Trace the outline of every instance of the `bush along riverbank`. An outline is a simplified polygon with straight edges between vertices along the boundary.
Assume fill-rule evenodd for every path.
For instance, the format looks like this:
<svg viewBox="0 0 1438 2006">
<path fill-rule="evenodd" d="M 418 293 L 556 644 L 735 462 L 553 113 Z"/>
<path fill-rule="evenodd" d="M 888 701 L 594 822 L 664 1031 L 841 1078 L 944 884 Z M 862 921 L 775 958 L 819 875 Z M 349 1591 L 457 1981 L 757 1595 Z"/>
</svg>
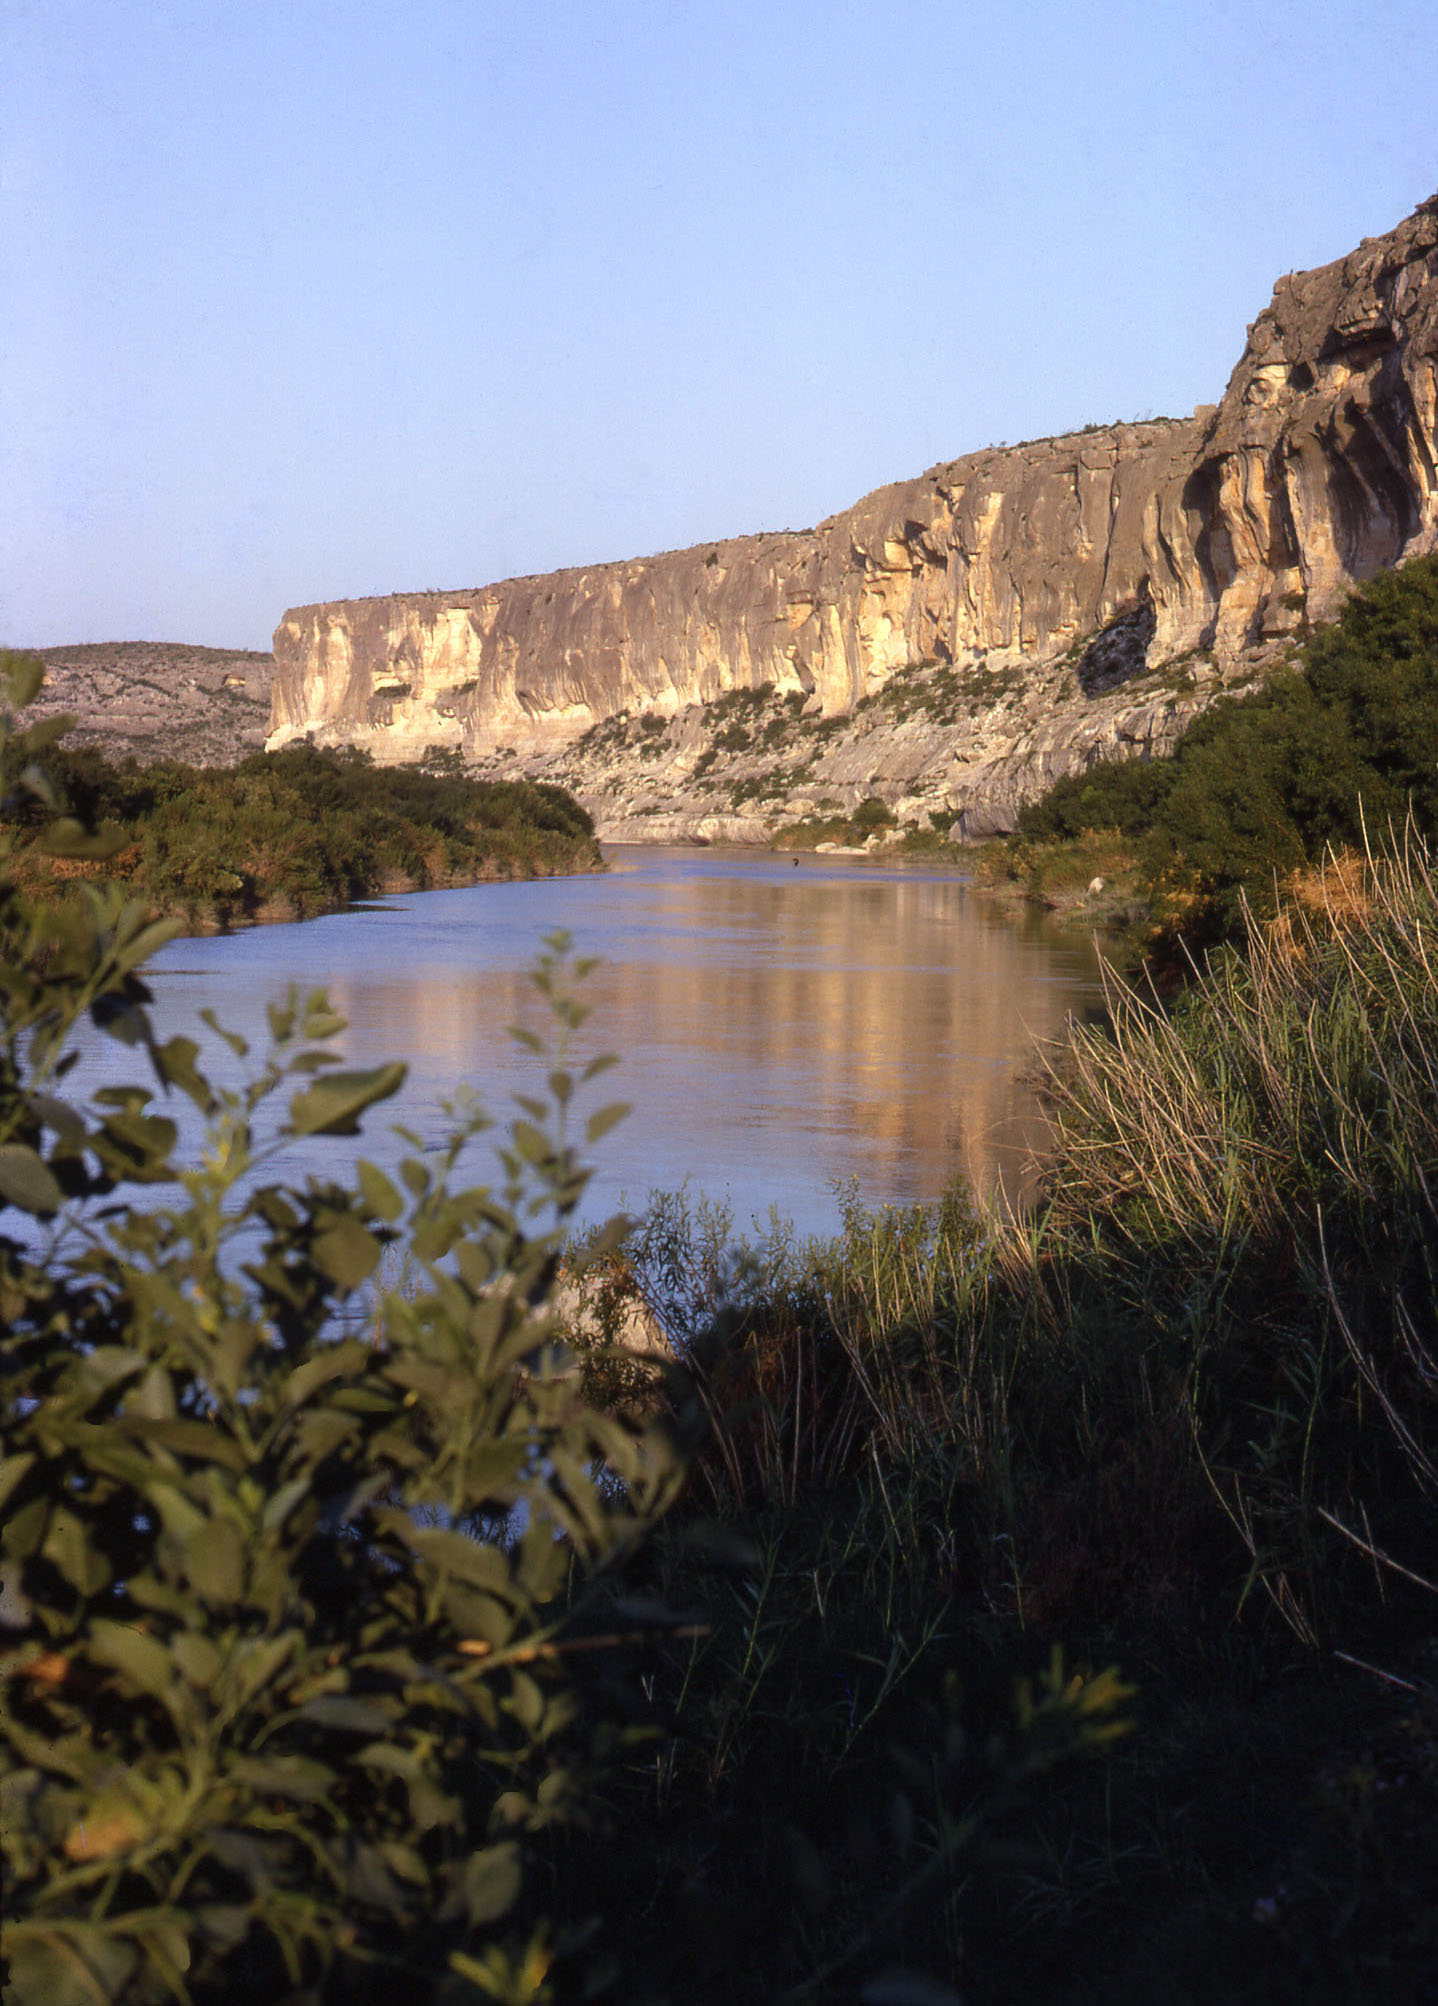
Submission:
<svg viewBox="0 0 1438 2006">
<path fill-rule="evenodd" d="M 152 916 L 179 916 L 190 930 L 225 929 L 263 919 L 302 919 L 362 899 L 400 892 L 603 868 L 590 817 L 564 789 L 546 783 L 474 781 L 437 760 L 432 768 L 376 768 L 365 756 L 300 746 L 247 759 L 236 768 L 195 768 L 167 760 L 143 767 L 131 759 L 112 764 L 96 748 L 67 749 L 61 741 L 66 719 L 41 724 L 45 771 L 34 783 L 13 746 L 3 780 L 8 818 L 17 837 L 11 868 L 36 889 L 62 889 L 71 879 L 107 879 L 146 904 Z M 27 691 L 43 671 L 36 657 L 11 657 Z M 70 818 L 57 838 L 55 810 Z"/>
<path fill-rule="evenodd" d="M 1438 555 L 1380 574 L 1355 590 L 1336 621 L 1314 629 L 1264 688 L 1244 697 L 1220 699 L 1191 725 L 1172 757 L 1150 762 L 1109 762 L 1067 778 L 1021 811 L 1015 836 L 985 851 L 982 880 L 1092 919 L 1113 918 L 1130 927 L 1135 949 L 1171 961 L 1175 952 L 1242 937 L 1245 908 L 1266 917 L 1336 850 L 1360 859 L 1367 845 L 1411 820 L 1427 841 L 1438 835 Z"/>
<path fill-rule="evenodd" d="M 19 2006 L 172 2000 L 742 2002 L 1426 2000 L 1438 1954 L 1438 1107 L 1434 873 L 1417 833 L 1221 950 L 1172 1013 L 1116 986 L 1109 1030 L 1080 1030 L 1050 1058 L 1055 1135 L 1037 1212 L 1022 1220 L 980 1210 L 960 1191 L 933 1212 L 848 1216 L 834 1241 L 736 1246 L 728 1219 L 673 1197 L 579 1246 L 563 1238 L 584 1178 L 569 1135 L 598 1143 L 615 1110 L 576 1121 L 598 1062 L 583 1063 L 579 968 L 554 941 L 535 973 L 555 1028 L 537 1056 L 547 1084 L 505 1136 L 489 1188 L 460 1176 L 470 1119 L 444 1151 L 385 1174 L 346 1144 L 400 1074 L 327 1064 L 323 999 L 277 1006 L 252 1086 L 212 1086 L 189 1039 L 146 1045 L 144 956 L 173 930 L 99 885 L 62 907 L 0 873 L 0 1401 L 3 1405 L 0 1753 L 10 1986 Z M 79 1107 L 66 1100 L 71 1033 L 86 1018 L 148 1056 L 151 1079 Z M 211 1126 L 201 1162 L 180 1165 L 163 1087 L 197 1102 Z M 332 1174 L 289 1175 L 285 1136 L 337 1138 Z M 12 721 L 10 744 L 39 801 L 45 744 Z"/>
</svg>

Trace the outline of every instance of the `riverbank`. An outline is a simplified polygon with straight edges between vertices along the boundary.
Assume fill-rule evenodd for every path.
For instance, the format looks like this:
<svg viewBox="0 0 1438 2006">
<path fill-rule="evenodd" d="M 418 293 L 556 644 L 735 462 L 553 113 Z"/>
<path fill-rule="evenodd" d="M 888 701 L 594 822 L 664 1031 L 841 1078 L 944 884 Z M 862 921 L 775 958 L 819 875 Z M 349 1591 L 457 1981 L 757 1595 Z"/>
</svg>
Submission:
<svg viewBox="0 0 1438 2006">
<path fill-rule="evenodd" d="M 607 868 L 601 855 L 556 866 L 540 859 L 527 869 L 491 860 L 473 870 L 435 877 L 394 871 L 349 896 L 315 904 L 303 898 L 260 898 L 238 915 L 228 902 L 225 907 L 149 903 L 146 921 L 179 920 L 181 937 L 196 938 L 230 935 L 252 927 L 293 924 L 343 913 L 383 900 L 430 891 L 464 890 L 480 886 L 535 881 L 556 877 L 601 873 Z M 32 896 L 53 888 L 63 896 L 64 888 L 82 883 L 114 883 L 133 893 L 133 883 L 104 861 L 38 857 L 11 873 Z"/>
<path fill-rule="evenodd" d="M 191 933 L 220 932 L 269 921 L 306 919 L 386 895 L 604 868 L 590 817 L 564 789 L 545 783 L 476 781 L 441 759 L 430 768 L 377 769 L 359 755 L 322 753 L 308 746 L 250 757 L 235 769 L 189 767 L 176 761 L 111 763 L 97 748 L 51 747 L 43 790 L 20 765 L 5 777 L 14 837 L 9 870 L 24 888 L 49 897 L 85 881 L 109 881 L 159 917 L 178 919 Z M 38 661 L 26 673 L 38 687 Z"/>
<path fill-rule="evenodd" d="M 647 1656 L 644 1691 L 673 1736 L 616 1782 L 607 1804 L 624 1843 L 607 1854 L 558 1839 L 546 1865 L 570 1912 L 602 1914 L 633 1998 L 856 1998 L 999 2001 L 1427 2001 L 1438 1962 L 1438 1588 L 1433 1581 L 1438 1141 L 1428 1068 L 1438 1031 L 1423 944 L 1438 923 L 1432 867 L 1416 845 L 1319 903 L 1295 902 L 1200 974 L 1176 1018 L 1116 990 L 1110 1028 L 1073 1031 L 1052 1072 L 1053 1134 L 1038 1213 L 1022 1222 L 953 1191 L 939 1209 L 849 1213 L 839 1236 L 734 1249 L 701 1209 L 677 1200 L 653 1212 L 593 1282 L 601 1331 L 642 1302 L 683 1366 L 666 1393 L 646 1361 L 589 1345 L 595 1398 L 662 1401 L 697 1385 L 710 1423 L 685 1494 L 648 1553 L 642 1592 L 705 1631 Z"/>
</svg>

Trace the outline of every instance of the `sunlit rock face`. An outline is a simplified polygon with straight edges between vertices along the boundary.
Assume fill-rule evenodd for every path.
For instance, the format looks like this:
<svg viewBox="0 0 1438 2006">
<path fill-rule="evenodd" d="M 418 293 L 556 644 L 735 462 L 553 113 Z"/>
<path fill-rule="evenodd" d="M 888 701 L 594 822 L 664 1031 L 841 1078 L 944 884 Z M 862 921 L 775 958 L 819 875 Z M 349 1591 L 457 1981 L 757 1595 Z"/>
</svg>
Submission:
<svg viewBox="0 0 1438 2006">
<path fill-rule="evenodd" d="M 1255 324 L 1221 403 L 1184 419 L 1105 427 L 960 459 L 878 492 L 811 531 L 750 536 L 654 557 L 507 581 L 481 590 L 337 602 L 289 611 L 276 631 L 271 746 L 311 733 L 319 742 L 363 745 L 382 761 L 410 760 L 439 744 L 484 761 L 502 746 L 522 757 L 552 753 L 618 712 L 672 714 L 739 688 L 803 692 L 811 715 L 844 716 L 898 673 L 923 663 L 1038 668 L 1111 635 L 1078 676 L 1085 695 L 1098 701 L 1127 675 L 1200 653 L 1219 671 L 1333 610 L 1350 583 L 1438 545 L 1438 196 L 1399 226 L 1326 268 L 1284 278 Z M 1062 745 L 1004 770 L 1009 793 L 1066 764 Z M 975 749 L 974 772 L 1004 765 L 1004 747 Z"/>
</svg>

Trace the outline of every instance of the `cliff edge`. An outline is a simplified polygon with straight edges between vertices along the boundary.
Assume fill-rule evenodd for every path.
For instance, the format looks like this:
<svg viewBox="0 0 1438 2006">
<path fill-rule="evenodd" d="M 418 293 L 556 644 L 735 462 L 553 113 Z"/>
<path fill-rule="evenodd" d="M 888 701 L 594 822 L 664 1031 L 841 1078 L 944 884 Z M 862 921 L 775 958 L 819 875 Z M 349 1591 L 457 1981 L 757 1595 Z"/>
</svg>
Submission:
<svg viewBox="0 0 1438 2006">
<path fill-rule="evenodd" d="M 691 777 L 709 746 L 684 733 L 685 715 L 735 692 L 767 690 L 794 725 L 851 720 L 898 676 L 923 714 L 910 760 L 843 759 L 831 733 L 806 764 L 846 806 L 871 788 L 896 801 L 919 780 L 965 835 L 1007 825 L 1018 801 L 1073 765 L 1117 751 L 1161 751 L 1216 690 L 1245 682 L 1304 622 L 1329 616 L 1350 584 L 1438 544 L 1438 195 L 1396 228 L 1329 266 L 1280 280 L 1219 403 L 1183 419 L 1104 427 L 958 459 L 873 494 L 807 532 L 747 536 L 665 555 L 512 580 L 468 592 L 399 595 L 292 609 L 276 629 L 270 746 L 299 737 L 368 747 L 380 761 L 407 761 L 442 746 L 489 770 L 566 771 L 610 833 L 698 833 Z M 609 725 L 649 724 L 605 777 L 586 755 Z M 946 690 L 979 688 L 976 701 L 923 708 L 923 689 L 943 677 Z"/>
</svg>

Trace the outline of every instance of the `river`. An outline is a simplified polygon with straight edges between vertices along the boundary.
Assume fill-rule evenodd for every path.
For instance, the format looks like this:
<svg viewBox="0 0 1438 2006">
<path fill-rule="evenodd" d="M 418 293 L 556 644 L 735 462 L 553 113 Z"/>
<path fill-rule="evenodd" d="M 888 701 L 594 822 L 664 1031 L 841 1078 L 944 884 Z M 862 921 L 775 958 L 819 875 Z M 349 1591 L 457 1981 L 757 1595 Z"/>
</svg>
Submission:
<svg viewBox="0 0 1438 2006">
<path fill-rule="evenodd" d="M 341 1043 L 347 1064 L 405 1058 L 411 1070 L 401 1095 L 369 1113 L 364 1144 L 319 1138 L 295 1148 L 296 1171 L 338 1172 L 358 1149 L 385 1162 L 400 1152 L 387 1131 L 400 1121 L 434 1142 L 444 1130 L 440 1102 L 467 1082 L 500 1123 L 513 1117 L 515 1094 L 542 1091 L 542 1066 L 506 1034 L 512 1022 L 543 1029 L 543 1007 L 528 976 L 545 935 L 563 928 L 599 965 L 583 987 L 591 1012 L 580 1038 L 582 1056 L 613 1051 L 621 1061 L 590 1089 L 589 1107 L 623 1098 L 633 1113 L 599 1143 L 583 1216 L 592 1220 L 679 1184 L 731 1203 L 739 1230 L 761 1229 L 773 1204 L 804 1234 L 838 1224 L 836 1185 L 851 1179 L 867 1205 L 935 1200 L 955 1171 L 1015 1190 L 1041 1121 L 1025 1079 L 1035 1039 L 1059 1035 L 1068 1014 L 1092 1009 L 1099 996 L 1093 948 L 1034 917 L 1009 918 L 950 868 L 691 848 L 613 849 L 607 874 L 411 895 L 313 921 L 173 942 L 151 964 L 158 1032 L 199 1034 L 215 1076 L 234 1078 L 234 1062 L 196 1023 L 202 1007 L 263 1049 L 266 1005 L 292 986 L 324 989 L 350 1023 Z M 482 1142 L 473 1175 L 489 1174 Z"/>
</svg>

